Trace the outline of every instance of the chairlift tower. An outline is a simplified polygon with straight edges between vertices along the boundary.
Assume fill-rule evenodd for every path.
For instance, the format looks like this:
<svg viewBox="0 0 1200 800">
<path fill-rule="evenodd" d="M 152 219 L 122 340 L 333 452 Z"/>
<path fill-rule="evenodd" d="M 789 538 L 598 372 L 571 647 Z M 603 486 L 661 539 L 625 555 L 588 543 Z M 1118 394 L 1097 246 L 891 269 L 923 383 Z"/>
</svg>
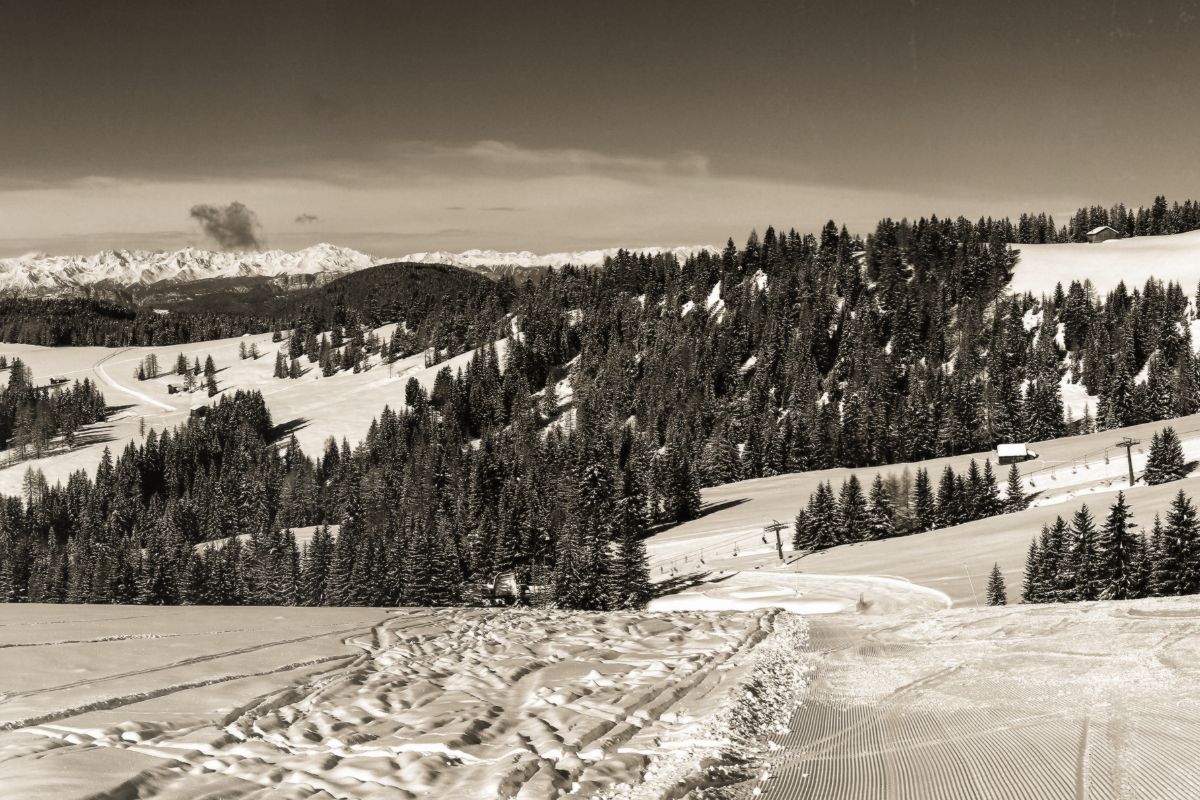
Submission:
<svg viewBox="0 0 1200 800">
<path fill-rule="evenodd" d="M 1120 441 L 1115 446 L 1124 447 L 1127 453 L 1128 473 L 1130 488 L 1135 484 L 1135 476 L 1132 461 L 1131 448 L 1136 445 L 1140 444 L 1140 441 L 1132 439 L 1127 436 Z"/>
<path fill-rule="evenodd" d="M 778 557 L 781 562 L 784 559 L 782 546 L 781 531 L 789 526 L 787 523 L 782 523 L 775 519 L 773 523 L 764 527 L 764 532 L 773 532 L 775 536 L 775 541 L 777 548 Z"/>
</svg>

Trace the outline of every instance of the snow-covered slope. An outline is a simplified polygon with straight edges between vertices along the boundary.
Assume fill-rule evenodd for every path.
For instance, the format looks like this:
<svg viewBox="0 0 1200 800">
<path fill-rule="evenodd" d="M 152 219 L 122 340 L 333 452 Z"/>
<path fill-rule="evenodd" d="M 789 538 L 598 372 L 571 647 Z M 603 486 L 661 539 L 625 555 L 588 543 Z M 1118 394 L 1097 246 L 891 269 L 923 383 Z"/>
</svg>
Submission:
<svg viewBox="0 0 1200 800">
<path fill-rule="evenodd" d="M 1104 293 L 1114 288 L 1122 280 L 1130 290 L 1141 285 L 1151 276 L 1164 281 L 1180 282 L 1190 294 L 1200 278 L 1200 230 L 1181 234 L 1116 239 L 1096 244 L 1074 244 L 1014 245 L 1020 252 L 1012 283 L 1013 290 L 1020 292 L 1029 291 L 1036 295 L 1053 293 L 1056 282 L 1061 282 L 1066 290 L 1071 280 L 1089 279 L 1099 292 Z"/>
<path fill-rule="evenodd" d="M 296 252 L 273 250 L 257 252 L 215 252 L 189 247 L 173 252 L 125 250 L 106 251 L 90 256 L 58 256 L 36 253 L 0 260 L 0 290 L 32 294 L 59 294 L 97 285 L 124 287 L 146 286 L 161 282 L 181 283 L 210 278 L 273 277 L 307 275 L 337 275 L 385 263 L 404 262 L 437 263 L 477 269 L 492 267 L 512 268 L 555 267 L 571 264 L 594 266 L 602 264 L 605 258 L 617 254 L 617 248 L 539 255 L 529 252 L 500 252 L 492 250 L 469 250 L 462 253 L 424 252 L 395 257 L 378 257 L 340 246 L 322 243 Z M 638 252 L 655 254 L 668 252 L 682 259 L 707 247 L 676 247 L 672 248 L 646 248 Z"/>
</svg>

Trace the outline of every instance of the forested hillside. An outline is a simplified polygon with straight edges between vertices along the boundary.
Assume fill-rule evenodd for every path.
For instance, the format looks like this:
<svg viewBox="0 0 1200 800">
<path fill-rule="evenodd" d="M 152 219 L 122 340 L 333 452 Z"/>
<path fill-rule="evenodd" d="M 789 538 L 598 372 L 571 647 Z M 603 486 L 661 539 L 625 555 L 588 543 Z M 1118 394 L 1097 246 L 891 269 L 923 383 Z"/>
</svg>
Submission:
<svg viewBox="0 0 1200 800">
<path fill-rule="evenodd" d="M 26 497 L 6 499 L 0 522 L 0 593 L 14 600 L 352 604 L 469 602 L 498 571 L 513 570 L 561 606 L 607 608 L 640 605 L 649 591 L 642 539 L 651 527 L 696 516 L 701 485 L 835 466 L 855 467 L 991 449 L 998 441 L 1039 439 L 1191 413 L 1198 407 L 1197 362 L 1190 339 L 1191 308 L 1182 287 L 1154 282 L 1097 298 L 1080 281 L 1040 298 L 1006 291 L 1018 253 L 1007 244 L 1009 222 L 927 219 L 913 223 L 884 220 L 864 239 L 830 223 L 816 236 L 773 230 L 688 260 L 620 254 L 599 270 L 562 269 L 536 282 L 459 286 L 456 301 L 413 286 L 395 271 L 358 273 L 311 305 L 316 322 L 301 323 L 279 347 L 321 362 L 325 370 L 357 368 L 361 348 L 378 348 L 388 359 L 429 346 L 441 356 L 482 344 L 466 371 L 441 373 L 429 393 L 411 380 L 404 409 L 383 409 L 362 444 L 330 442 L 323 453 L 304 453 L 277 434 L 258 393 L 232 395 L 175 431 L 159 431 L 100 466 L 94 480 L 78 473 L 62 488 L 26 480 Z M 1093 415 L 1067 420 L 1060 388 L 1075 379 L 1099 399 Z M 339 536 L 319 536 L 300 554 L 285 528 L 339 523 Z M 391 318 L 406 322 L 387 345 L 364 328 Z M 249 541 L 197 552 L 195 544 L 241 534 Z M 565 377 L 572 391 L 572 407 L 561 410 L 553 388 Z M 510 336 L 503 361 L 485 344 Z"/>
</svg>

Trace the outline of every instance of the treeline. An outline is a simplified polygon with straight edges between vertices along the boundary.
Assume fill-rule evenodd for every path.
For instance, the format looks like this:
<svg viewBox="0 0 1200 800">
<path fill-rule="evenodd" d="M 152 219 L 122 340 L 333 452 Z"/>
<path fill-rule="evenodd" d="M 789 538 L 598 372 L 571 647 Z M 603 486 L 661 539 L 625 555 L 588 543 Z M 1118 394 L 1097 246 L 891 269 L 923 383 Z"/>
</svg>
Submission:
<svg viewBox="0 0 1200 800">
<path fill-rule="evenodd" d="M 10 450 L 19 457 L 30 455 L 41 457 L 49 451 L 55 438 L 62 437 L 63 445 L 69 448 L 75 446 L 76 436 L 81 427 L 106 419 L 106 403 L 103 395 L 89 379 L 68 384 L 64 382 L 55 385 L 35 386 L 29 369 L 19 357 L 9 362 L 1 356 L 9 371 L 8 382 L 0 394 L 0 450 Z"/>
<path fill-rule="evenodd" d="M 1017 464 L 1010 465 L 1005 493 L 1002 497 L 990 460 L 985 460 L 983 468 L 972 458 L 965 474 L 956 474 L 950 465 L 945 466 L 936 487 L 932 483 L 927 470 L 920 467 L 911 482 L 906 472 L 901 478 L 876 474 L 868 494 L 855 474 L 846 478 L 835 496 L 831 481 L 822 482 L 797 514 L 794 523 L 793 548 L 797 550 L 821 550 L 838 545 L 893 537 L 953 526 L 1000 514 L 1023 510 L 1029 504 Z"/>
<path fill-rule="evenodd" d="M 1075 512 L 1069 524 L 1059 516 L 1052 525 L 1044 526 L 1040 536 L 1031 542 L 1026 561 L 1022 601 L 1030 603 L 1067 602 L 1086 600 L 1121 599 L 1192 594 L 1200 592 L 1200 571 L 1196 567 L 1200 544 L 1200 527 L 1195 506 L 1181 489 L 1171 503 L 1165 521 L 1156 514 L 1150 534 L 1137 530 L 1123 492 L 1118 494 L 1105 519 L 1099 525 L 1086 505 Z"/>
<path fill-rule="evenodd" d="M 793 549 L 798 550 L 821 550 L 840 545 L 905 535 L 954 526 L 1002 514 L 1018 512 L 1028 507 L 1030 499 L 1026 493 L 1018 464 L 1010 464 L 1005 490 L 1001 492 L 990 461 L 985 459 L 983 468 L 972 458 L 965 473 L 957 475 L 949 464 L 944 467 L 935 487 L 926 469 L 918 468 L 912 480 L 906 470 L 901 476 L 876 474 L 869 492 L 865 494 L 857 475 L 845 478 L 836 494 L 831 481 L 821 482 L 794 519 Z M 1142 479 L 1150 486 L 1181 479 L 1189 475 L 1180 440 L 1174 429 L 1169 426 L 1153 434 Z"/>
<path fill-rule="evenodd" d="M 1121 237 L 1150 236 L 1182 233 L 1200 229 L 1200 202 L 1188 199 L 1181 203 L 1177 201 L 1168 205 L 1165 196 L 1160 195 L 1155 197 L 1151 205 L 1127 209 L 1123 202 L 1107 209 L 1097 206 L 1078 208 L 1067 227 L 1063 241 L 1078 242 L 1086 241 L 1086 234 L 1097 227 L 1104 226 L 1113 227 Z"/>
<path fill-rule="evenodd" d="M 266 290 L 271 278 L 205 280 L 192 299 L 187 295 L 194 288 L 187 284 L 176 285 L 169 296 L 142 304 L 135 296 L 47 298 L 9 296 L 0 299 L 0 340 L 46 346 L 161 346 L 296 329 L 322 331 L 349 326 L 370 328 L 401 320 L 415 338 L 412 353 L 428 347 L 456 354 L 502 334 L 504 318 L 518 289 L 511 275 L 493 281 L 480 275 L 443 265 L 398 264 L 377 266 L 345 275 L 325 285 L 300 291 Z M 233 314 L 225 309 L 241 305 L 249 280 L 261 301 Z M 226 291 L 212 288 L 227 282 Z"/>
<path fill-rule="evenodd" d="M 1006 219 L 1000 223 L 1004 230 L 1005 241 L 1018 244 L 1073 243 L 1087 242 L 1086 234 L 1100 226 L 1110 226 L 1123 238 L 1183 233 L 1200 229 L 1200 202 L 1188 199 L 1181 203 L 1177 201 L 1168 206 L 1165 196 L 1155 196 L 1151 206 L 1128 208 L 1122 202 L 1107 208 L 1098 205 L 1078 208 L 1066 225 L 1056 228 L 1053 216 L 1043 213 L 1022 213 L 1015 224 Z"/>
</svg>

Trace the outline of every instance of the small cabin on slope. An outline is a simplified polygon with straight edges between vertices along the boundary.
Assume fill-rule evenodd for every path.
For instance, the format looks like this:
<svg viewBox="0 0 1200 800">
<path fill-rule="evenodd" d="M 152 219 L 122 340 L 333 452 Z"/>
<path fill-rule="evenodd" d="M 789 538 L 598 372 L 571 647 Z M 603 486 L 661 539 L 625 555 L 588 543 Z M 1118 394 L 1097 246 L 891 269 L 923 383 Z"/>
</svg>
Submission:
<svg viewBox="0 0 1200 800">
<path fill-rule="evenodd" d="M 1097 243 L 1107 241 L 1118 237 L 1118 232 L 1110 226 L 1106 225 L 1102 225 L 1087 232 L 1086 236 L 1088 243 Z"/>
<path fill-rule="evenodd" d="M 1003 443 L 997 445 L 998 464 L 1005 465 L 1019 463 L 1037 458 L 1037 453 L 1028 449 L 1025 443 Z"/>
</svg>

